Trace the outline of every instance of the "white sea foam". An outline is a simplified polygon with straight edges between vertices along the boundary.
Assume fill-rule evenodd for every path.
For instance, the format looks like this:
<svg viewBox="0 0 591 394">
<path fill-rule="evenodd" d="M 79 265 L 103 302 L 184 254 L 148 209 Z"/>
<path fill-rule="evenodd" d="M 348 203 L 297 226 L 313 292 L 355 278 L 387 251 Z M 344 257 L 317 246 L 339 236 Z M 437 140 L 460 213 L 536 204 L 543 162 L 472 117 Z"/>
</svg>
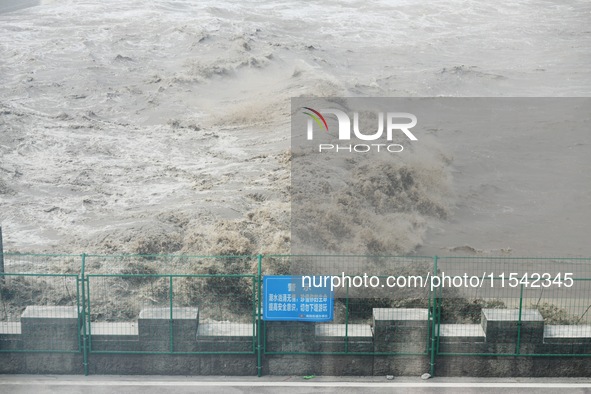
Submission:
<svg viewBox="0 0 591 394">
<path fill-rule="evenodd" d="M 233 252 L 217 247 L 219 239 L 233 239 L 241 252 L 289 250 L 289 98 L 300 96 L 588 96 L 591 91 L 591 37 L 588 26 L 591 5 L 585 0 L 553 1 L 531 0 L 507 3 L 484 1 L 307 1 L 185 1 L 43 0 L 42 5 L 0 15 L 0 217 L 8 250 Z M 426 253 L 469 243 L 476 249 L 497 249 L 505 242 L 473 231 L 456 238 L 454 232 L 470 219 L 470 212 L 489 208 L 510 217 L 518 207 L 507 202 L 518 184 L 480 180 L 497 166 L 478 167 L 479 155 L 462 156 L 472 146 L 450 146 L 444 155 L 457 160 L 450 164 L 437 147 L 428 163 L 414 169 L 420 174 L 456 171 L 448 191 L 459 199 L 455 202 L 439 194 L 443 185 L 424 183 L 421 187 L 428 198 L 443 205 L 450 215 L 440 222 L 423 216 L 403 221 L 404 231 L 416 219 L 416 235 L 384 248 L 406 253 L 427 240 Z M 570 223 L 560 230 L 580 234 L 589 229 L 589 179 L 579 174 L 563 184 L 571 193 Z M 519 244 L 505 245 L 521 252 L 591 254 L 584 246 L 572 251 L 570 243 L 556 249 L 537 232 L 519 238 Z M 564 161 L 564 166 L 574 169 L 589 163 L 583 159 L 588 141 L 572 135 L 573 152 L 583 151 L 577 162 Z M 555 194 L 538 208 L 551 213 L 561 196 Z M 498 213 L 483 228 L 502 228 L 504 223 Z M 555 214 L 543 219 L 552 222 L 559 217 Z M 512 240 L 510 229 L 503 233 Z M 565 234 L 564 239 L 579 239 Z"/>
</svg>

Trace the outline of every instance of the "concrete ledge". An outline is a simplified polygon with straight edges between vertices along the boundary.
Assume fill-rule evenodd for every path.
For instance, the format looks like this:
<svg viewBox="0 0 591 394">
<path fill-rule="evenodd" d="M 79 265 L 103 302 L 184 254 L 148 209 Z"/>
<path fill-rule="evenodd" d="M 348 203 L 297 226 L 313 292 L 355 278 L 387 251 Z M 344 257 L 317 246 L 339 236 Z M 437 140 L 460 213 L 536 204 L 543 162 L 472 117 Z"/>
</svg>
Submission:
<svg viewBox="0 0 591 394">
<path fill-rule="evenodd" d="M 246 337 L 252 340 L 252 336 L 256 334 L 256 327 L 249 323 L 237 323 L 218 322 L 214 323 L 208 323 L 200 324 L 197 333 L 197 339 L 204 337 L 221 337 L 220 339 L 228 340 L 237 339 L 243 340 Z"/>
<path fill-rule="evenodd" d="M 591 326 L 587 325 L 549 325 L 544 327 L 544 343 L 553 344 L 591 344 Z"/>
<path fill-rule="evenodd" d="M 91 336 L 90 345 L 90 351 L 140 351 L 141 349 L 138 332 L 138 324 L 134 322 L 91 322 L 90 327 Z"/>
<path fill-rule="evenodd" d="M 20 350 L 22 349 L 21 330 L 21 322 L 0 322 L 0 351 Z"/>
<path fill-rule="evenodd" d="M 193 351 L 247 352 L 254 351 L 254 338 L 253 331 L 256 332 L 256 326 L 253 330 L 253 324 L 245 323 L 236 323 L 217 322 L 211 323 L 200 324 L 197 331 L 196 340 L 196 345 Z"/>
<path fill-rule="evenodd" d="M 21 315 L 21 319 L 25 318 L 34 319 L 32 318 L 41 319 L 77 319 L 78 315 L 76 306 L 27 306 L 25 310 Z"/>
<path fill-rule="evenodd" d="M 199 312 L 198 308 L 184 308 L 176 307 L 172 308 L 172 321 L 170 320 L 171 314 L 171 309 L 167 307 L 162 307 L 158 308 L 149 308 L 143 309 L 140 313 L 138 321 L 138 334 L 145 351 L 170 351 L 170 336 L 172 334 L 174 342 L 174 351 L 193 351 L 199 322 Z M 170 331 L 172 327 L 172 333 Z"/>
<path fill-rule="evenodd" d="M 373 308 L 373 315 L 374 351 L 378 353 L 422 353 L 426 351 L 427 346 L 429 329 L 428 312 L 427 308 Z"/>
<path fill-rule="evenodd" d="M 27 306 L 21 317 L 21 336 L 23 345 L 23 349 L 32 350 L 51 350 L 68 351 L 79 350 L 79 329 L 78 312 L 76 306 Z"/>
<path fill-rule="evenodd" d="M 0 335 L 20 335 L 21 333 L 21 323 L 19 322 L 0 322 Z"/>
<path fill-rule="evenodd" d="M 484 308 L 482 310 L 482 314 L 485 319 L 490 322 L 495 321 L 519 321 L 519 309 L 494 309 Z M 543 322 L 543 317 L 537 309 L 522 309 L 521 314 L 521 322 Z"/>
<path fill-rule="evenodd" d="M 349 324 L 348 329 L 345 324 L 317 324 L 315 328 L 315 334 L 317 338 L 322 337 L 327 339 L 331 338 L 335 338 L 339 339 L 347 334 L 348 338 L 363 339 L 372 339 L 373 335 L 370 324 Z"/>
<path fill-rule="evenodd" d="M 92 336 L 138 336 L 138 324 L 135 322 L 91 322 L 90 327 Z"/>
<path fill-rule="evenodd" d="M 209 321 L 199 324 L 198 308 L 174 308 L 172 320 L 169 308 L 149 308 L 142 311 L 137 322 L 93 322 L 90 327 L 90 373 L 119 374 L 242 375 L 256 375 L 256 328 L 252 324 Z M 373 324 L 352 324 L 347 327 L 343 324 L 291 322 L 264 322 L 268 332 L 259 333 L 267 340 L 267 348 L 262 360 L 264 374 L 369 375 L 419 375 L 429 370 L 428 338 L 431 328 L 427 309 L 375 308 Z M 441 376 L 589 376 L 591 372 L 587 355 L 591 354 L 591 325 L 557 325 L 544 327 L 543 319 L 537 310 L 524 310 L 520 323 L 518 310 L 482 309 L 483 324 L 442 324 L 439 328 L 440 353 L 472 353 L 464 356 L 439 354 L 436 361 L 436 375 Z M 21 322 L 0 322 L 0 373 L 83 373 L 82 352 L 78 349 L 80 325 L 76 307 L 30 306 L 22 315 Z M 573 355 L 573 357 L 528 357 L 527 354 L 546 355 Z M 520 325 L 522 338 L 519 350 L 515 341 Z M 269 353 L 281 351 L 307 354 L 278 355 Z M 137 354 L 108 354 L 117 351 L 137 352 Z M 520 357 L 497 355 L 514 353 L 520 351 Z M 16 353 L 18 350 L 41 350 L 37 352 Z M 50 353 L 55 350 L 69 350 L 71 353 Z M 166 354 L 146 354 L 155 350 Z M 479 356 L 474 353 L 490 354 L 495 356 Z M 350 354 L 325 354 L 346 352 Z"/>
<path fill-rule="evenodd" d="M 317 324 L 315 327 L 315 340 L 319 345 L 320 351 L 327 352 L 344 352 L 345 350 L 351 352 L 373 352 L 373 335 L 370 324 L 350 324 L 347 329 L 345 324 Z"/>
<path fill-rule="evenodd" d="M 141 310 L 139 315 L 139 319 L 150 320 L 169 320 L 171 315 L 171 311 L 169 307 L 165 307 L 161 308 L 148 308 Z M 172 307 L 172 320 L 197 320 L 199 316 L 198 308 L 178 307 Z"/>
<path fill-rule="evenodd" d="M 480 324 L 441 324 L 439 333 L 440 335 L 440 342 L 451 343 L 481 343 L 485 342 L 485 332 Z"/>
<path fill-rule="evenodd" d="M 402 323 L 406 322 L 415 321 L 424 321 L 428 320 L 428 309 L 422 308 L 373 308 L 373 317 L 374 323 L 379 322 L 387 322 L 389 323 L 394 321 Z"/>
<path fill-rule="evenodd" d="M 513 343 L 517 342 L 518 332 L 518 327 L 520 324 L 520 342 L 525 344 L 528 343 L 542 343 L 544 332 L 544 320 L 538 309 L 522 309 L 520 318 L 519 309 L 488 309 L 486 308 L 482 310 L 481 324 L 486 335 L 486 342 L 503 343 Z"/>
</svg>

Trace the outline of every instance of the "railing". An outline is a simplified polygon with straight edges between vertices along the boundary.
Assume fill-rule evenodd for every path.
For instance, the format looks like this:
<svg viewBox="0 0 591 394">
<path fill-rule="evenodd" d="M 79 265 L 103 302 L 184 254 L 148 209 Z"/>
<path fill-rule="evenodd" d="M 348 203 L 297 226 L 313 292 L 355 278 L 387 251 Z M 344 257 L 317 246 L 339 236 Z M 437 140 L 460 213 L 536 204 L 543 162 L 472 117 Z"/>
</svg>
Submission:
<svg viewBox="0 0 591 394">
<path fill-rule="evenodd" d="M 591 357 L 591 259 L 563 258 L 458 257 L 291 255 L 223 256 L 148 255 L 40 255 L 5 253 L 5 272 L 0 273 L 0 353 L 20 352 L 81 353 L 87 374 L 90 354 L 251 355 L 257 359 L 257 373 L 261 376 L 263 357 L 276 355 L 407 356 L 427 357 L 434 375 L 437 358 L 451 356 L 541 357 Z M 334 290 L 334 321 L 327 323 L 263 321 L 262 281 L 265 275 L 316 276 L 340 279 Z"/>
</svg>

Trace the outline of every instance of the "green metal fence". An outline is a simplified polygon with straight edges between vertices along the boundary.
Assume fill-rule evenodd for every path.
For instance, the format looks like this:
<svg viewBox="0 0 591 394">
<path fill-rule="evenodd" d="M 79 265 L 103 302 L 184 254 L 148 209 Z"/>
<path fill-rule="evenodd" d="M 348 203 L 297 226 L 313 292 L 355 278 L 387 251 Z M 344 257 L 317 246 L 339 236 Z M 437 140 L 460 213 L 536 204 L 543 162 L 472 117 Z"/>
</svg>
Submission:
<svg viewBox="0 0 591 394">
<path fill-rule="evenodd" d="M 317 323 L 311 333 L 309 323 L 293 322 L 264 322 L 263 334 L 267 334 L 263 340 L 264 354 L 288 354 L 377 355 L 389 356 L 402 355 L 427 355 L 430 345 L 429 331 L 425 332 L 424 337 L 415 339 L 412 344 L 400 342 L 382 346 L 374 346 L 372 340 L 373 308 L 426 308 L 431 312 L 431 300 L 429 287 L 408 288 L 365 287 L 346 280 L 340 286 L 334 289 L 335 304 L 334 321 L 327 323 Z M 362 278 L 366 275 L 374 276 L 383 281 L 392 274 L 414 276 L 425 278 L 433 268 L 433 257 L 423 257 L 341 255 L 271 255 L 263 257 L 262 268 L 263 275 L 289 275 L 332 276 Z M 390 329 L 392 337 L 408 337 L 415 328 L 401 326 Z M 302 338 L 307 340 L 286 342 L 280 338 Z M 272 336 L 268 327 L 272 325 Z"/>
<path fill-rule="evenodd" d="M 256 319 L 258 308 L 256 268 L 258 264 L 258 256 L 108 256 L 90 255 L 85 257 L 86 306 L 85 318 L 89 339 L 89 352 L 104 353 L 236 354 L 255 353 Z M 252 336 L 249 342 L 232 342 L 198 341 L 202 337 L 229 336 L 237 337 Z M 154 339 L 148 342 L 132 340 L 137 336 Z"/>
<path fill-rule="evenodd" d="M 257 359 L 257 374 L 261 375 L 263 357 L 272 355 L 413 356 L 429 357 L 432 375 L 438 358 L 453 356 L 546 357 L 591 357 L 591 259 L 563 258 L 522 258 L 475 256 L 463 257 L 280 255 L 252 256 L 105 255 L 31 255 L 6 253 L 5 272 L 0 274 L 0 352 L 62 352 L 83 354 L 85 373 L 92 354 L 230 354 L 251 355 Z M 286 322 L 262 321 L 262 280 L 265 275 L 288 275 L 374 277 L 374 286 L 344 281 L 335 288 L 334 321 L 327 323 Z M 386 341 L 376 342 L 381 320 L 404 320 L 395 311 L 426 311 L 418 324 L 388 325 Z M 387 286 L 388 280 L 403 278 L 405 286 Z M 45 339 L 35 342 L 36 335 Z M 19 340 L 25 334 L 29 341 Z M 68 327 L 51 326 L 59 323 Z"/>
<path fill-rule="evenodd" d="M 436 330 L 433 335 L 437 342 L 435 353 L 440 356 L 513 356 L 548 357 L 591 356 L 591 259 L 563 258 L 536 258 L 472 257 L 436 257 L 436 272 L 441 276 L 456 277 L 466 275 L 479 277 L 479 286 L 453 286 L 449 288 L 441 287 L 435 290 L 436 309 Z M 499 328 L 486 333 L 485 324 Z"/>
<path fill-rule="evenodd" d="M 22 273 L 0 273 L 0 352 L 43 352 L 76 353 L 81 351 L 82 347 L 81 322 L 79 318 L 81 310 L 80 288 L 77 274 L 56 274 L 44 273 L 40 274 Z M 61 326 L 54 324 L 54 319 L 66 319 L 71 322 L 70 329 L 64 332 Z M 24 343 L 19 340 L 20 335 L 25 335 L 32 339 Z M 45 308 L 50 305 L 54 308 Z"/>
<path fill-rule="evenodd" d="M 0 353 L 11 352 L 31 352 L 80 353 L 83 345 L 80 319 L 82 306 L 80 286 L 80 275 L 81 262 L 80 255 L 20 254 L 4 254 L 4 272 L 0 272 Z M 70 324 L 65 330 L 55 324 L 55 319 L 66 319 Z M 18 339 L 24 334 L 31 339 L 25 343 Z M 43 340 L 36 340 L 42 336 Z"/>
</svg>

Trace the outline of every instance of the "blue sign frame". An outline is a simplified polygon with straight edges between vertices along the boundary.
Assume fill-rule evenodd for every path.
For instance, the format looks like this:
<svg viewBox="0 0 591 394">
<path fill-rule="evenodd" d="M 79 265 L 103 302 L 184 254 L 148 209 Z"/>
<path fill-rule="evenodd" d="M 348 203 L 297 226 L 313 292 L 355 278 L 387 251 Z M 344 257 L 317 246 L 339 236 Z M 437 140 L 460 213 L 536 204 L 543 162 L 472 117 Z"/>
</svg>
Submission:
<svg viewBox="0 0 591 394">
<path fill-rule="evenodd" d="M 292 321 L 323 322 L 332 321 L 334 317 L 334 292 L 328 287 L 302 287 L 302 276 L 263 276 L 263 319 L 267 321 Z"/>
</svg>

